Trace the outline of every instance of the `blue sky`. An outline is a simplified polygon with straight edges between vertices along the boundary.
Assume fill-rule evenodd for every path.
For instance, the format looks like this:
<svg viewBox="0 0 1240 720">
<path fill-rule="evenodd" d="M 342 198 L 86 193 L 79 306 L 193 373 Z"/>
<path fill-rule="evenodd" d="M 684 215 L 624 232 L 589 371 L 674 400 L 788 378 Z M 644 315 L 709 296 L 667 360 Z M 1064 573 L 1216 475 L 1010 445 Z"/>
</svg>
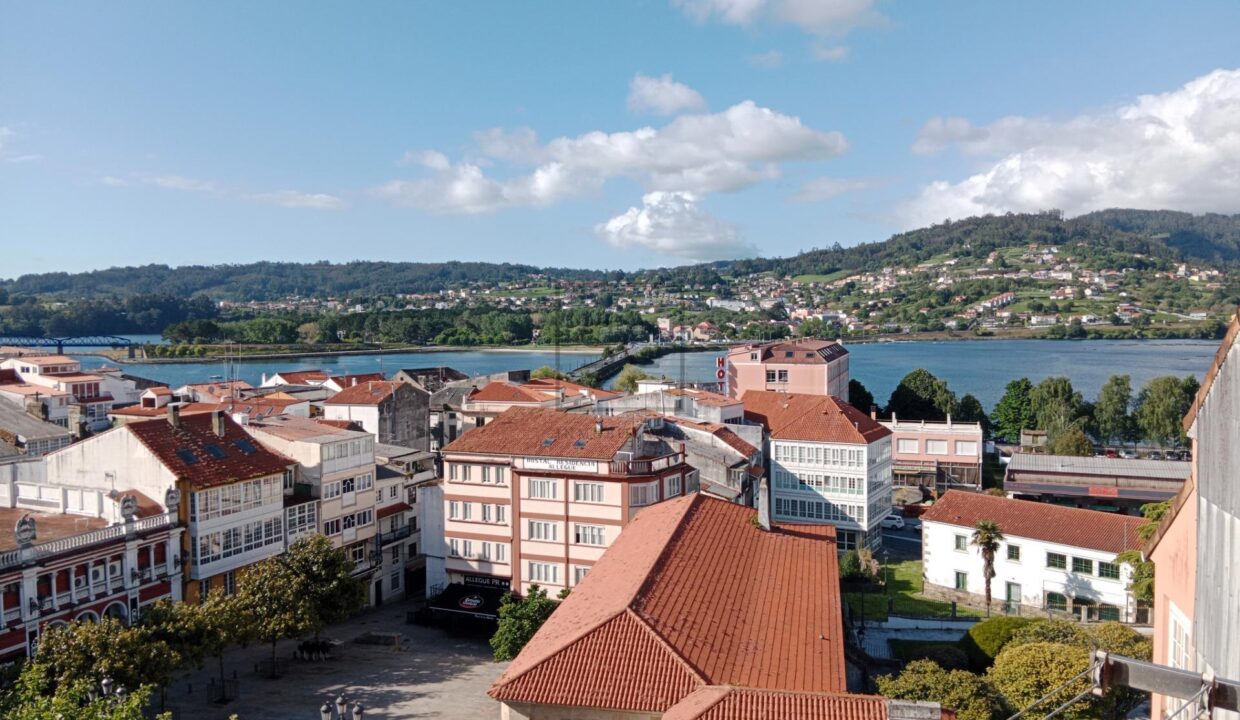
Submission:
<svg viewBox="0 0 1240 720">
<path fill-rule="evenodd" d="M 1240 213 L 1240 2 L 901 3 L 863 0 L 646 0 L 641 2 L 417 3 L 3 3 L 0 48 L 0 277 L 147 263 L 232 263 L 259 260 L 488 260 L 577 267 L 636 268 L 751 255 L 791 255 L 803 249 L 884 239 L 896 231 L 973 213 L 1061 208 L 1071 215 L 1110 205 Z"/>
</svg>

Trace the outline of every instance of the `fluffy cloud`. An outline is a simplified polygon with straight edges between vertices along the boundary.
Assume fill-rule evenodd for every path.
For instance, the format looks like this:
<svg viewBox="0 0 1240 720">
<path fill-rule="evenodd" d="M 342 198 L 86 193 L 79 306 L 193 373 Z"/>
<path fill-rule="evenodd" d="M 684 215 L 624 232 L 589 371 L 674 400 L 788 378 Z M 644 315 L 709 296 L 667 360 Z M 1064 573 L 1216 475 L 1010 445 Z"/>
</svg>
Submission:
<svg viewBox="0 0 1240 720">
<path fill-rule="evenodd" d="M 715 114 L 682 115 L 660 128 L 644 127 L 633 131 L 610 133 L 595 131 L 575 137 L 560 137 L 540 145 L 531 131 L 506 132 L 497 129 L 478 136 L 478 148 L 488 161 L 492 159 L 533 167 L 527 174 L 489 177 L 481 160 L 445 164 L 438 155 L 422 165 L 432 172 L 429 176 L 408 180 L 393 180 L 373 190 L 376 195 L 394 204 L 447 213 L 481 213 L 514 206 L 544 205 L 600 187 L 607 179 L 631 176 L 649 190 L 699 193 L 736 191 L 779 175 L 779 163 L 823 159 L 843 153 L 848 146 L 841 133 L 817 131 L 804 125 L 799 118 L 788 116 L 746 101 Z"/>
<path fill-rule="evenodd" d="M 878 15 L 873 9 L 873 0 L 672 0 L 673 4 L 698 21 L 704 21 L 716 18 L 728 24 L 747 26 L 763 21 L 774 21 L 797 25 L 806 31 L 818 35 L 824 35 L 843 32 L 859 24 L 872 21 Z"/>
<path fill-rule="evenodd" d="M 796 202 L 819 202 L 831 199 L 846 193 L 869 189 L 878 185 L 877 181 L 873 179 L 852 179 L 823 177 L 811 180 L 803 184 L 801 188 L 789 198 Z"/>
<path fill-rule="evenodd" d="M 674 115 L 684 111 L 703 111 L 706 107 L 706 102 L 702 95 L 685 84 L 674 81 L 671 74 L 664 74 L 658 78 L 637 74 L 631 82 L 627 102 L 628 110 L 637 113 L 651 113 L 659 115 Z"/>
<path fill-rule="evenodd" d="M 1240 212 L 1240 70 L 1219 70 L 1198 78 L 1175 91 L 1142 97 L 1111 112 L 1087 114 L 1063 121 L 1009 117 L 982 128 L 958 118 L 933 119 L 922 130 L 913 149 L 924 154 L 956 146 L 965 154 L 994 158 L 991 166 L 961 181 L 933 182 L 900 210 L 900 219 L 908 228 L 952 218 L 1009 211 L 1033 211 L 1055 208 L 1072 215 L 1110 207 L 1127 207 L 1226 212 Z"/>
<path fill-rule="evenodd" d="M 624 213 L 596 226 L 596 233 L 614 247 L 623 249 L 640 248 L 683 260 L 700 262 L 756 255 L 756 249 L 742 240 L 739 230 L 735 226 L 716 219 L 699 206 L 697 196 L 688 192 L 651 192 L 642 197 L 642 208 L 633 207 Z"/>
<path fill-rule="evenodd" d="M 165 175 L 148 178 L 149 183 L 162 188 L 184 191 L 214 193 L 217 189 L 214 183 L 207 181 L 176 175 Z"/>
<path fill-rule="evenodd" d="M 293 190 L 282 190 L 274 192 L 251 195 L 249 199 L 258 202 L 290 208 L 335 209 L 342 207 L 343 203 L 339 197 L 323 193 L 305 193 Z"/>
</svg>

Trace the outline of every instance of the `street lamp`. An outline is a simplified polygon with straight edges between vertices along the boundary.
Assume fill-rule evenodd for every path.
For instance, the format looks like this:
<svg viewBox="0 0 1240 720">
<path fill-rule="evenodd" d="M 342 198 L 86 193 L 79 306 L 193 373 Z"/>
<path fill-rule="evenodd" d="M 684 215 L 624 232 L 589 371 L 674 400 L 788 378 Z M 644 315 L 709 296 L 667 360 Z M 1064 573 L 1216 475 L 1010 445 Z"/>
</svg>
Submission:
<svg viewBox="0 0 1240 720">
<path fill-rule="evenodd" d="M 344 718 L 347 707 L 347 702 L 342 694 L 337 697 L 335 703 L 335 707 L 340 718 Z"/>
<path fill-rule="evenodd" d="M 329 702 L 325 701 L 320 709 L 320 716 L 321 720 L 332 720 L 332 708 Z"/>
<path fill-rule="evenodd" d="M 321 720 L 363 720 L 364 712 L 364 705 L 360 702 L 355 702 L 350 713 L 348 700 L 341 693 L 334 702 L 330 700 L 324 701 L 319 710 Z M 335 710 L 333 714 L 333 705 Z"/>
</svg>

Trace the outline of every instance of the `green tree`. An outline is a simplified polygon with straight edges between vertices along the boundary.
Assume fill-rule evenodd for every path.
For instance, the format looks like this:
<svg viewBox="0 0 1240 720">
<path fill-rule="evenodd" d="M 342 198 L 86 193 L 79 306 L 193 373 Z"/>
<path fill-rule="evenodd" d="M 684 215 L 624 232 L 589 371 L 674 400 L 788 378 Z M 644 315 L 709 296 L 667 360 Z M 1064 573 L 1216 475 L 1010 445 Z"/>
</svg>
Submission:
<svg viewBox="0 0 1240 720">
<path fill-rule="evenodd" d="M 559 605 L 559 601 L 547 597 L 546 590 L 536 585 L 531 585 L 527 594 L 523 599 L 510 593 L 502 599 L 499 611 L 498 627 L 490 642 L 496 661 L 509 661 L 515 658 Z"/>
<path fill-rule="evenodd" d="M 271 557 L 251 565 L 240 577 L 237 598 L 237 608 L 245 617 L 244 626 L 254 638 L 270 644 L 273 676 L 276 671 L 276 648 L 279 640 L 304 636 L 315 629 L 317 620 L 309 610 L 304 596 L 307 591 L 301 579 L 285 561 L 284 557 Z"/>
<path fill-rule="evenodd" d="M 1048 434 L 1046 449 L 1049 454 L 1082 457 L 1091 457 L 1094 453 L 1094 446 L 1084 431 L 1076 427 L 1070 427 L 1065 429 L 1056 429 Z"/>
<path fill-rule="evenodd" d="M 983 560 L 984 591 L 987 611 L 989 615 L 992 593 L 992 581 L 995 576 L 994 564 L 995 556 L 1004 537 L 1003 533 L 999 525 L 992 521 L 982 520 L 977 523 L 970 541 L 973 546 L 978 548 Z"/>
<path fill-rule="evenodd" d="M 1145 439 L 1165 446 L 1186 442 L 1182 421 L 1192 403 L 1196 390 L 1196 381 L 1182 380 L 1172 376 L 1152 378 L 1142 389 L 1138 396 L 1134 413 L 1135 421 Z"/>
<path fill-rule="evenodd" d="M 48 666 L 32 661 L 24 666 L 14 686 L 0 695 L 0 715 L 7 720 L 146 720 L 145 712 L 153 689 L 148 685 L 137 686 L 123 695 L 102 696 L 97 685 L 86 679 L 78 679 L 71 682 L 57 682 L 50 676 Z M 171 720 L 171 714 L 164 713 L 157 716 L 157 720 Z"/>
<path fill-rule="evenodd" d="M 852 406 L 868 415 L 875 406 L 875 399 L 871 392 L 859 381 L 855 379 L 850 379 L 848 387 L 849 397 L 849 402 Z"/>
<path fill-rule="evenodd" d="M 541 379 L 553 379 L 568 380 L 568 375 L 549 366 L 542 366 L 530 372 L 530 378 Z"/>
<path fill-rule="evenodd" d="M 1061 619 L 1038 619 L 1033 622 L 1016 630 L 1005 647 L 1012 647 L 1025 644 L 1044 642 L 1060 643 L 1085 646 L 1089 644 L 1090 640 L 1084 626 L 1079 622 Z"/>
<path fill-rule="evenodd" d="M 888 698 L 913 701 L 938 702 L 942 707 L 955 709 L 958 720 L 989 720 L 1002 717 L 1003 706 L 999 694 L 986 678 L 963 670 L 947 670 L 930 660 L 916 660 L 909 663 L 898 676 L 881 676 L 876 679 L 879 693 Z"/>
<path fill-rule="evenodd" d="M 950 391 L 946 383 L 923 368 L 918 368 L 907 374 L 900 382 L 890 396 L 886 411 L 899 419 L 912 420 L 944 420 L 947 415 L 955 413 L 958 402 L 954 393 Z"/>
<path fill-rule="evenodd" d="M 996 436 L 1011 443 L 1019 442 L 1021 430 L 1035 428 L 1036 420 L 1033 412 L 1030 397 L 1033 385 L 1026 377 L 1008 383 L 1003 396 L 992 413 Z"/>
<path fill-rule="evenodd" d="M 1050 434 L 1061 429 L 1066 429 L 1075 423 L 1082 400 L 1080 393 L 1075 391 L 1069 379 L 1065 377 L 1048 377 L 1032 388 L 1029 394 L 1030 403 L 1036 426 Z"/>
<path fill-rule="evenodd" d="M 317 635 L 328 625 L 345 620 L 360 609 L 365 604 L 366 588 L 362 581 L 353 576 L 356 565 L 343 548 L 334 547 L 328 537 L 315 533 L 299 539 L 290 546 L 283 558 L 285 565 L 292 571 L 301 587 L 302 606 L 306 624 Z"/>
<path fill-rule="evenodd" d="M 636 365 L 626 364 L 621 370 L 614 385 L 615 389 L 628 393 L 636 392 L 637 388 L 637 383 L 642 380 L 646 380 L 652 377 Z"/>
<path fill-rule="evenodd" d="M 40 638 L 33 662 L 45 667 L 47 679 L 58 685 L 85 681 L 95 688 L 106 678 L 125 688 L 136 688 L 146 685 L 166 688 L 178 663 L 176 653 L 165 643 L 155 638 L 150 630 L 141 626 L 127 627 L 115 618 L 105 617 L 98 622 L 76 622 L 47 630 Z"/>
<path fill-rule="evenodd" d="M 828 328 L 821 318 L 809 318 L 801 323 L 797 329 L 797 335 L 801 337 L 810 338 L 817 338 L 826 337 Z"/>
<path fill-rule="evenodd" d="M 1047 713 L 1088 688 L 1092 682 L 1087 676 L 1072 680 L 1090 665 L 1090 652 L 1083 647 L 1060 643 L 1037 642 L 1007 647 L 999 654 L 986 677 L 1004 698 L 1013 711 L 1028 710 L 1036 706 L 1035 716 Z M 1067 707 L 1059 717 L 1071 720 L 1090 720 L 1099 717 L 1101 701 L 1087 696 Z M 1051 698 L 1041 699 L 1056 690 Z"/>
<path fill-rule="evenodd" d="M 1131 400 L 1131 381 L 1129 375 L 1112 375 L 1101 388 L 1097 402 L 1094 407 L 1094 418 L 1100 440 L 1105 443 L 1130 440 L 1133 434 L 1133 422 L 1130 414 Z"/>
<path fill-rule="evenodd" d="M 984 437 L 989 437 L 992 430 L 991 420 L 987 415 L 980 401 L 973 394 L 966 394 L 960 400 L 955 418 L 963 422 L 975 422 L 981 425 Z"/>
<path fill-rule="evenodd" d="M 1034 618 L 1000 615 L 989 618 L 973 625 L 959 641 L 960 647 L 969 658 L 971 668 L 977 672 L 982 672 L 991 666 L 997 656 L 1018 630 L 1034 622 Z"/>
</svg>

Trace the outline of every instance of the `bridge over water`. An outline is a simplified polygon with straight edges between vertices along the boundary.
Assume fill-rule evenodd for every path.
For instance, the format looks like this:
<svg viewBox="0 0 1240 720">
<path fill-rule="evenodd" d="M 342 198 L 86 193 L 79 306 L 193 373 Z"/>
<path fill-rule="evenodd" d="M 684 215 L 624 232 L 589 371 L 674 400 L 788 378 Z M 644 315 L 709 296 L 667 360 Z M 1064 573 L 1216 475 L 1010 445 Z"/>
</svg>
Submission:
<svg viewBox="0 0 1240 720">
<path fill-rule="evenodd" d="M 63 354 L 65 347 L 94 347 L 127 348 L 130 358 L 134 357 L 134 352 L 138 343 L 130 339 L 112 335 L 95 335 L 56 337 L 0 336 L 0 346 L 4 346 L 24 348 L 55 347 L 57 354 Z"/>
</svg>

